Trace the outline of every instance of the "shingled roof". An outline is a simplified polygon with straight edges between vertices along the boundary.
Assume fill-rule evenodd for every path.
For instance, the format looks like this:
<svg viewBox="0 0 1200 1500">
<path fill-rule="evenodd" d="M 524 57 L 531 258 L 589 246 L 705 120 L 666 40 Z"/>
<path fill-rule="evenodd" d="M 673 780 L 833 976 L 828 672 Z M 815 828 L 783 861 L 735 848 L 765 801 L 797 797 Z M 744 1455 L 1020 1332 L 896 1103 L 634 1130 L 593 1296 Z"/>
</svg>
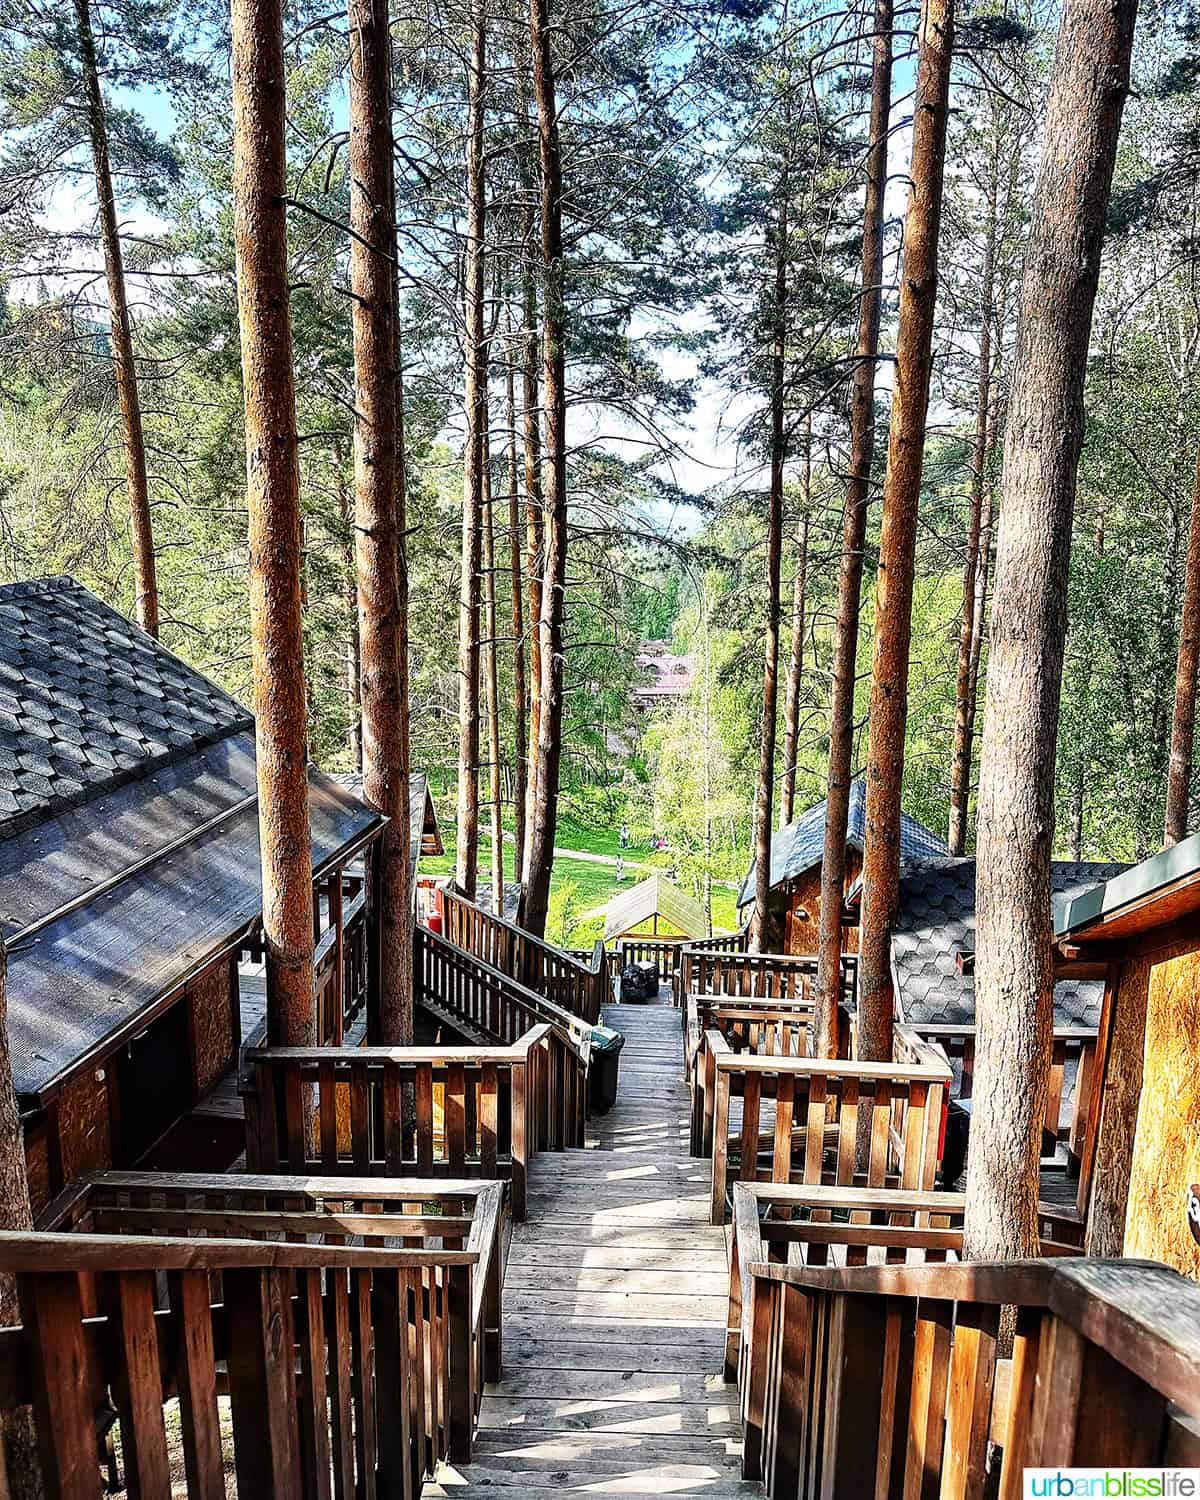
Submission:
<svg viewBox="0 0 1200 1500">
<path fill-rule="evenodd" d="M 7 837 L 48 815 L 76 806 L 252 725 L 249 711 L 71 578 L 58 577 L 0 586 L 0 838 Z"/>
<path fill-rule="evenodd" d="M 958 954 L 974 954 L 976 921 L 975 905 L 976 859 L 947 857 L 921 861 L 908 869 L 900 883 L 899 913 L 892 931 L 891 947 L 898 1008 L 903 1021 L 913 1024 L 975 1025 L 975 979 L 959 971 Z M 1060 1026 L 1098 1026 L 1103 987 L 1099 981 L 1062 980 L 1055 987 L 1055 1025 Z M 1051 887 L 1054 898 L 1069 898 L 1127 868 L 1118 864 L 1056 861 L 1051 864 Z"/>
<path fill-rule="evenodd" d="M 70 1075 L 133 1033 L 155 1005 L 240 942 L 262 911 L 253 719 L 244 707 L 70 578 L 54 578 L 0 587 L 0 931 L 9 945 L 8 1022 L 14 1082 L 23 1104 L 43 1103 Z M 308 770 L 313 867 L 317 874 L 353 856 L 379 829 L 381 817 L 314 767 Z"/>
<path fill-rule="evenodd" d="M 821 862 L 823 858 L 827 801 L 823 799 L 773 835 L 771 849 L 771 887 L 798 877 Z M 946 853 L 946 846 L 940 838 L 914 818 L 901 811 L 900 846 L 902 864 Z M 865 782 L 859 778 L 851 784 L 847 829 L 847 843 L 862 853 L 865 841 Z M 756 865 L 754 861 L 745 879 L 738 898 L 739 908 L 754 900 Z"/>
</svg>

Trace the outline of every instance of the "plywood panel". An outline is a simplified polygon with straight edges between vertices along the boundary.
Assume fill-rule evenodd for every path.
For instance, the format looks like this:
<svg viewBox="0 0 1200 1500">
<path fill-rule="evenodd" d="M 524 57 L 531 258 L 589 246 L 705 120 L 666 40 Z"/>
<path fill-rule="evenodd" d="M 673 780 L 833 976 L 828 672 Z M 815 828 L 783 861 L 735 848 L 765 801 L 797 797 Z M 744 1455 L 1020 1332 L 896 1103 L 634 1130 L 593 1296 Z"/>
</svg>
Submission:
<svg viewBox="0 0 1200 1500">
<path fill-rule="evenodd" d="M 1125 1255 L 1158 1259 L 1193 1277 L 1200 1278 L 1200 1248 L 1190 1234 L 1184 1213 L 1187 1185 L 1200 1177 L 1200 953 L 1175 953 L 1156 964 L 1150 973 L 1142 1086 L 1134 1148 L 1125 1236 Z"/>
<path fill-rule="evenodd" d="M 192 1022 L 195 1051 L 194 1062 L 197 1095 L 205 1093 L 233 1061 L 235 1048 L 229 967 L 231 960 L 226 957 L 189 985 L 188 1002 L 192 1009 Z"/>
</svg>

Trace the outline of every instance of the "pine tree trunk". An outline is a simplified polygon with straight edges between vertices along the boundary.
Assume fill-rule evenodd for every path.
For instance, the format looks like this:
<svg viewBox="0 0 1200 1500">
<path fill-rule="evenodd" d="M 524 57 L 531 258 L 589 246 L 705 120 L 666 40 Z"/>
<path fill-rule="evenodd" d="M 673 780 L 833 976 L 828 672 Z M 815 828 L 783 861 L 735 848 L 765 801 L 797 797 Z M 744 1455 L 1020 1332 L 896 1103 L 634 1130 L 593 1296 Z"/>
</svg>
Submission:
<svg viewBox="0 0 1200 1500">
<path fill-rule="evenodd" d="M 387 816 L 378 854 L 380 980 L 379 1015 L 370 1019 L 371 1040 L 382 1045 L 410 1045 L 413 1033 L 411 970 L 411 893 L 407 730 L 401 664 L 404 653 L 399 560 L 402 540 L 398 501 L 396 301 L 389 22 L 387 0 L 349 0 L 351 229 L 350 266 L 356 391 L 354 436 L 356 561 L 365 800 Z"/>
<path fill-rule="evenodd" d="M 545 932 L 556 825 L 562 728 L 564 664 L 563 641 L 567 544 L 565 343 L 566 332 L 565 275 L 563 256 L 561 164 L 548 0 L 531 0 L 530 13 L 535 96 L 537 105 L 542 189 L 543 329 L 543 383 L 545 414 L 545 458 L 543 468 L 544 566 L 540 620 L 540 680 L 535 781 L 526 866 L 525 925 L 538 936 Z"/>
<path fill-rule="evenodd" d="M 111 171 L 106 123 L 88 0 L 75 0 L 81 69 L 87 104 L 87 115 L 110 313 L 114 371 L 121 417 L 129 505 L 137 619 L 140 626 L 155 638 L 159 633 L 159 604 L 143 425 Z"/>
<path fill-rule="evenodd" d="M 245 413 L 251 616 L 264 935 L 267 959 L 267 1030 L 271 1045 L 310 1045 L 314 1039 L 313 900 L 306 750 L 306 704 L 301 609 L 299 474 L 287 255 L 284 60 L 281 0 L 231 0 L 235 252 Z"/>
<path fill-rule="evenodd" d="M 837 1052 L 838 1010 L 841 994 L 842 913 L 846 872 L 846 840 L 853 769 L 854 706 L 866 517 L 875 442 L 875 379 L 881 321 L 885 201 L 892 66 L 893 0 L 875 0 L 871 107 L 864 204 L 860 309 L 850 415 L 850 452 L 831 664 L 831 689 L 827 795 L 821 879 L 817 983 L 814 998 L 814 1055 L 827 1057 Z"/>
<path fill-rule="evenodd" d="M 910 190 L 905 221 L 894 390 L 892 399 L 876 599 L 866 796 L 866 827 L 860 943 L 857 1041 L 860 1060 L 883 1061 L 892 1057 L 893 1005 L 890 959 L 890 929 L 898 901 L 901 815 L 915 550 L 931 369 L 938 272 L 938 252 L 954 21 L 954 0 L 924 0 L 918 38 L 918 63 Z"/>
<path fill-rule="evenodd" d="M 777 728 L 784 473 L 786 456 L 785 401 L 788 301 L 789 172 L 785 158 L 780 171 L 775 231 L 771 325 L 769 479 L 766 540 L 763 699 L 754 828 L 755 900 L 751 933 L 752 945 L 759 951 L 768 951 L 776 940 L 770 920 L 772 812 Z M 785 5 L 782 25 L 786 34 L 787 12 Z"/>
<path fill-rule="evenodd" d="M 520 511 L 520 471 L 517 437 L 514 368 L 510 357 L 506 367 L 506 411 L 508 478 L 508 523 L 510 547 L 510 585 L 513 646 L 514 774 L 514 880 L 519 884 L 523 879 L 526 799 L 528 784 L 527 716 L 529 712 L 523 599 L 522 534 Z"/>
<path fill-rule="evenodd" d="M 1001 509 L 980 777 L 977 862 L 976 1053 L 964 1247 L 973 1259 L 1038 1254 L 1037 1204 L 1041 1134 L 1050 1055 L 1053 972 L 1049 874 L 1054 824 L 1054 777 L 1076 473 L 1083 435 L 1083 388 L 1107 205 L 1130 63 L 1137 0 L 1067 0 L 1062 14 L 1025 270 L 1004 450 Z"/>
<path fill-rule="evenodd" d="M 1200 659 L 1200 458 L 1198 454 L 1192 495 L 1178 651 L 1174 707 L 1171 736 L 1164 832 L 1164 844 L 1170 846 L 1186 837 L 1191 785 L 1196 703 L 1197 670 Z"/>
<path fill-rule="evenodd" d="M 492 909 L 498 916 L 503 915 L 504 905 L 503 818 L 503 794 L 501 768 L 495 552 L 493 505 L 488 437 L 485 429 L 484 484 L 482 515 L 482 551 L 484 606 L 483 658 L 486 708 L 488 724 L 489 799 L 492 849 L 491 879 Z"/>
<path fill-rule="evenodd" d="M 517 49 L 517 81 L 522 138 L 530 143 L 530 150 L 523 145 L 516 157 L 522 198 L 521 229 L 522 326 L 520 339 L 522 386 L 522 426 L 526 508 L 526 567 L 528 594 L 528 756 L 522 869 L 528 872 L 536 793 L 542 670 L 540 629 L 545 536 L 542 487 L 541 419 L 538 362 L 538 311 L 535 261 L 536 201 L 538 193 L 534 138 L 528 118 L 527 83 L 523 53 Z"/>
<path fill-rule="evenodd" d="M 362 774 L 361 671 L 353 503 L 351 485 L 339 484 L 339 515 L 347 540 L 343 549 L 346 578 L 344 597 L 347 614 L 347 628 L 344 664 L 344 684 L 348 717 L 347 742 L 352 771 Z M 335 459 L 340 471 L 341 453 L 335 451 Z"/>
<path fill-rule="evenodd" d="M 972 658 L 975 650 L 976 596 L 979 578 L 991 402 L 991 332 L 997 211 L 993 177 L 988 190 L 988 213 L 983 265 L 978 359 L 976 421 L 972 457 L 970 510 L 956 676 L 956 697 L 951 772 L 948 844 L 949 854 L 960 857 L 965 851 L 968 818 L 972 759 L 972 734 L 975 710 L 972 685 Z"/>
<path fill-rule="evenodd" d="M 469 899 L 475 898 L 478 876 L 480 700 L 480 571 L 483 456 L 487 403 L 487 353 L 484 320 L 485 281 L 484 268 L 485 200 L 486 189 L 484 159 L 485 24 L 481 0 L 475 0 L 468 71 L 468 107 L 466 157 L 467 220 L 464 275 L 465 334 L 464 343 L 465 389 L 464 488 L 459 633 L 459 750 L 455 881 Z"/>
<path fill-rule="evenodd" d="M 785 707 L 784 773 L 782 782 L 779 821 L 781 827 L 790 823 L 793 817 L 799 740 L 800 694 L 803 672 L 806 599 L 806 582 L 809 524 L 809 507 L 811 496 L 811 414 L 807 421 L 802 483 L 802 513 L 799 519 L 796 554 L 793 577 L 792 626 L 791 648 Z"/>
</svg>

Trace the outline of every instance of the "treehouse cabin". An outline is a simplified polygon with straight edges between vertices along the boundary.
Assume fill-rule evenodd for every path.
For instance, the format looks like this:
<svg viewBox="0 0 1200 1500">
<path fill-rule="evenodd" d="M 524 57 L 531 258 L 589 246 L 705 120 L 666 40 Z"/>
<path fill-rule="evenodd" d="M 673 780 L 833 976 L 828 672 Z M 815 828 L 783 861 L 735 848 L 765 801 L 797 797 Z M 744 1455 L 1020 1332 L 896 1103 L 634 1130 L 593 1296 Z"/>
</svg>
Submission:
<svg viewBox="0 0 1200 1500">
<path fill-rule="evenodd" d="M 1091 1185 L 1087 1241 L 1089 1253 L 1154 1258 L 1200 1279 L 1200 1247 L 1188 1229 L 1187 1187 L 1200 1179 L 1200 835 L 1195 835 L 1084 892 L 1060 899 L 1054 906 L 1058 969 L 1104 975 L 1093 1096 L 1099 1126 L 1088 1166 Z"/>
<path fill-rule="evenodd" d="M 826 803 L 824 799 L 772 836 L 768 927 L 761 944 L 764 950 L 798 955 L 817 952 L 820 924 L 821 870 L 824 850 Z M 861 779 L 851 785 L 847 830 L 846 891 L 849 895 L 861 873 L 866 821 L 866 787 Z M 946 854 L 945 845 L 936 835 L 904 811 L 901 815 L 901 863 Z M 756 863 L 752 863 L 737 898 L 742 921 L 748 919 L 755 897 Z M 857 928 L 848 926 L 844 932 L 843 949 L 857 952 Z"/>
<path fill-rule="evenodd" d="M 0 587 L 0 921 L 8 955 L 8 1020 L 13 1076 L 24 1125 L 29 1178 L 35 1213 L 81 1172 L 141 1164 L 224 1168 L 238 1156 L 245 1142 L 235 1086 L 238 1046 L 263 1018 L 261 898 L 254 730 L 251 713 L 69 577 Z M 317 947 L 318 1035 L 331 1042 L 362 1032 L 374 978 L 371 881 L 382 817 L 313 767 L 309 783 Z M 433 811 L 422 780 L 414 779 L 413 859 L 418 856 Z"/>
</svg>

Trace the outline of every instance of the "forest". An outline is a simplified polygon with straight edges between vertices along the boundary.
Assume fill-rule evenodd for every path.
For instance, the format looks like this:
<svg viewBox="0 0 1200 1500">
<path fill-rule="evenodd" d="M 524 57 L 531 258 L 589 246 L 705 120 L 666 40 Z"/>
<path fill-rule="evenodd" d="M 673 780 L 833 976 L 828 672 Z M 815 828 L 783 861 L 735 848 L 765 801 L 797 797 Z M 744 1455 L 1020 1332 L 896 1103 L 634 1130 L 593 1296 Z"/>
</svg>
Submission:
<svg viewBox="0 0 1200 1500">
<path fill-rule="evenodd" d="M 831 746 L 851 726 L 847 767 L 865 766 L 889 404 L 898 376 L 906 200 L 914 164 L 916 12 L 866 7 L 563 3 L 550 22 L 561 219 L 557 290 L 543 276 L 544 205 L 535 62 L 522 9 L 480 1 L 391 17 L 391 97 L 407 515 L 412 752 L 464 842 L 499 803 L 511 880 L 517 813 L 533 748 L 543 544 L 541 340 L 548 307 L 562 314 L 563 419 L 562 539 L 561 811 L 573 847 L 611 849 L 624 821 L 650 864 L 667 863 L 698 896 L 717 891 L 717 925 L 732 925 L 729 886 L 747 871 L 767 743 L 776 822 L 825 795 Z M 61 6 L 9 0 L 2 18 L 0 568 L 5 579 L 70 572 L 248 701 L 250 672 L 243 398 L 235 293 L 229 16 L 218 6 L 135 0 Z M 1066 858 L 1133 859 L 1158 847 L 1165 811 L 1178 642 L 1195 486 L 1197 301 L 1195 16 L 1170 3 L 1142 13 L 1116 159 L 1086 373 L 1054 769 L 1054 849 Z M 948 75 L 927 413 L 920 413 L 903 805 L 958 850 L 971 850 L 1004 437 L 1026 246 L 1059 17 L 1055 7 L 979 4 L 957 18 Z M 285 11 L 287 238 L 303 522 L 304 642 L 311 754 L 343 772 L 360 764 L 359 650 L 354 599 L 350 108 L 346 17 L 298 3 Z M 632 708 L 639 644 L 662 639 L 697 663 L 688 699 L 647 719 Z M 850 491 L 862 494 L 861 621 L 838 642 L 844 513 Z M 569 866 L 556 880 L 558 929 L 588 939 L 589 870 Z M 764 723 L 763 634 L 774 617 L 780 638 L 772 727 Z M 878 287 L 863 300 L 864 250 L 878 267 Z M 864 223 L 864 187 L 875 184 L 877 224 Z"/>
</svg>

